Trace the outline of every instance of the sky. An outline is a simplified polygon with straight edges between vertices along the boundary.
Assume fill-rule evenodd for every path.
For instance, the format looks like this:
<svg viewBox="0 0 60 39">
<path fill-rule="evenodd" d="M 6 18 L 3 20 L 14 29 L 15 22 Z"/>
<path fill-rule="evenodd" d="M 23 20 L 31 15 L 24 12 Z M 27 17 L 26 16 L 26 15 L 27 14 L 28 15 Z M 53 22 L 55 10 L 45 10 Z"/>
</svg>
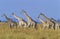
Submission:
<svg viewBox="0 0 60 39">
<path fill-rule="evenodd" d="M 3 17 L 1 17 L 2 14 L 4 13 L 9 17 L 13 19 L 15 17 L 11 16 L 11 14 L 13 11 L 16 15 L 25 19 L 25 17 L 21 12 L 22 9 L 24 9 L 30 17 L 37 21 L 37 19 L 36 19 L 38 15 L 42 12 L 48 17 L 51 18 L 52 17 L 56 19 L 56 20 L 59 19 L 60 19 L 60 0 L 0 0 L 0 19 L 0 20 L 4 21 L 2 20 L 7 20 Z"/>
</svg>

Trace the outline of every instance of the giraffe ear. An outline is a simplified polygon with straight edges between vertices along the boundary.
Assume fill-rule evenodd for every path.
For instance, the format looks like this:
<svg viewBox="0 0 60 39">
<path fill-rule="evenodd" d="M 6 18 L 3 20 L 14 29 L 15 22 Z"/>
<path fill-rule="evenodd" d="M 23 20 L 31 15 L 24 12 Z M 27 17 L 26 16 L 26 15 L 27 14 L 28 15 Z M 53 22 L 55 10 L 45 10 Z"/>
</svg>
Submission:
<svg viewBox="0 0 60 39">
<path fill-rule="evenodd" d="M 25 9 L 22 9 L 22 13 L 24 10 Z"/>
<path fill-rule="evenodd" d="M 36 17 L 39 18 L 39 17 L 40 16 Z"/>
<path fill-rule="evenodd" d="M 22 13 L 26 13 L 27 12 L 23 9 L 22 8 Z"/>
<path fill-rule="evenodd" d="M 36 18 L 39 19 L 39 17 Z"/>
<path fill-rule="evenodd" d="M 11 14 L 14 15 L 14 13 Z"/>
<path fill-rule="evenodd" d="M 43 13 L 40 13 L 40 15 L 43 15 Z"/>
</svg>

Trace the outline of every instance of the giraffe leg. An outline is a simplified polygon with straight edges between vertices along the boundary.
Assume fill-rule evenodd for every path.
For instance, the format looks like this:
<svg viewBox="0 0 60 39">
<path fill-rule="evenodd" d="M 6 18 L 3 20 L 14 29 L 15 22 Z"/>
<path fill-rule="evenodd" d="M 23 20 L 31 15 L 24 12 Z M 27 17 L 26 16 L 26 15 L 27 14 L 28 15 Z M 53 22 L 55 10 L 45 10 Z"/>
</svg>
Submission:
<svg viewBox="0 0 60 39">
<path fill-rule="evenodd" d="M 54 30 L 57 30 L 58 28 L 58 26 L 56 24 L 54 27 Z"/>
<path fill-rule="evenodd" d="M 53 26 L 54 28 L 54 24 L 50 25 L 52 30 L 53 28 L 54 30 Z"/>
<path fill-rule="evenodd" d="M 53 26 L 50 28 L 53 29 Z"/>
<path fill-rule="evenodd" d="M 59 29 L 59 25 L 57 25 L 57 29 Z"/>
<path fill-rule="evenodd" d="M 22 27 L 22 22 L 19 22 L 19 23 L 18 27 Z"/>
<path fill-rule="evenodd" d="M 49 24 L 45 25 L 47 26 L 47 29 L 49 29 Z"/>
<path fill-rule="evenodd" d="M 18 27 L 20 27 L 20 23 L 19 22 Z"/>
<path fill-rule="evenodd" d="M 35 23 L 31 25 L 33 25 L 33 28 L 35 28 Z"/>
<path fill-rule="evenodd" d="M 13 28 L 15 26 L 13 25 L 15 24 L 11 23 L 9 24 L 10 28 Z"/>
<path fill-rule="evenodd" d="M 25 22 L 24 25 L 25 28 L 27 26 Z"/>
<path fill-rule="evenodd" d="M 45 29 L 45 25 L 44 24 L 43 29 Z"/>
<path fill-rule="evenodd" d="M 15 25 L 16 27 L 17 30 L 17 24 Z"/>
<path fill-rule="evenodd" d="M 31 25 L 32 24 L 28 23 L 27 27 L 30 27 Z"/>
<path fill-rule="evenodd" d="M 12 28 L 11 24 L 9 24 L 10 28 Z"/>
</svg>

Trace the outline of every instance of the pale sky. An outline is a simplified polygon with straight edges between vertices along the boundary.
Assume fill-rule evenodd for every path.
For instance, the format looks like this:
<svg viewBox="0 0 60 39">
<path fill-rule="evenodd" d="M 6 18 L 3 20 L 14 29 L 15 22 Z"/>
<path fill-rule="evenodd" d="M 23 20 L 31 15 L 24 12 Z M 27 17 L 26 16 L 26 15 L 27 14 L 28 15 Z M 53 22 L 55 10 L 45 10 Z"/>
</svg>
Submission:
<svg viewBox="0 0 60 39">
<path fill-rule="evenodd" d="M 21 14 L 21 10 L 23 9 L 27 11 L 28 15 L 33 18 L 33 19 L 37 21 L 37 19 L 36 19 L 38 15 L 42 12 L 48 17 L 51 18 L 52 17 L 56 19 L 60 19 L 60 0 L 0 0 L 0 16 L 4 13 L 6 13 L 8 17 L 12 18 L 14 17 L 10 16 L 12 12 L 15 12 L 15 14 L 25 19 L 26 18 L 22 15 L 24 14 Z M 2 17 L 0 17 L 0 20 L 6 20 Z"/>
</svg>

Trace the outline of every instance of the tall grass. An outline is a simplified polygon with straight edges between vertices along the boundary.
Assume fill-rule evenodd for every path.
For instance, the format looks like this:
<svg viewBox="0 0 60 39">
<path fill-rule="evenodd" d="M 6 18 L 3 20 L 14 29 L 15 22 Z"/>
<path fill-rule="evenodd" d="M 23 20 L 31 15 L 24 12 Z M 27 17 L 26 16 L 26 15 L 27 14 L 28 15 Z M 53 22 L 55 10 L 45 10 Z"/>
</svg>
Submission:
<svg viewBox="0 0 60 39">
<path fill-rule="evenodd" d="M 38 29 L 37 30 L 32 28 L 16 28 L 18 29 L 14 28 L 10 29 L 8 25 L 4 23 L 0 23 L 0 39 L 60 39 L 60 30 L 56 30 L 48 29 L 50 30 L 46 29 L 43 29 L 45 30 L 41 29 L 40 25 L 38 25 Z"/>
</svg>

